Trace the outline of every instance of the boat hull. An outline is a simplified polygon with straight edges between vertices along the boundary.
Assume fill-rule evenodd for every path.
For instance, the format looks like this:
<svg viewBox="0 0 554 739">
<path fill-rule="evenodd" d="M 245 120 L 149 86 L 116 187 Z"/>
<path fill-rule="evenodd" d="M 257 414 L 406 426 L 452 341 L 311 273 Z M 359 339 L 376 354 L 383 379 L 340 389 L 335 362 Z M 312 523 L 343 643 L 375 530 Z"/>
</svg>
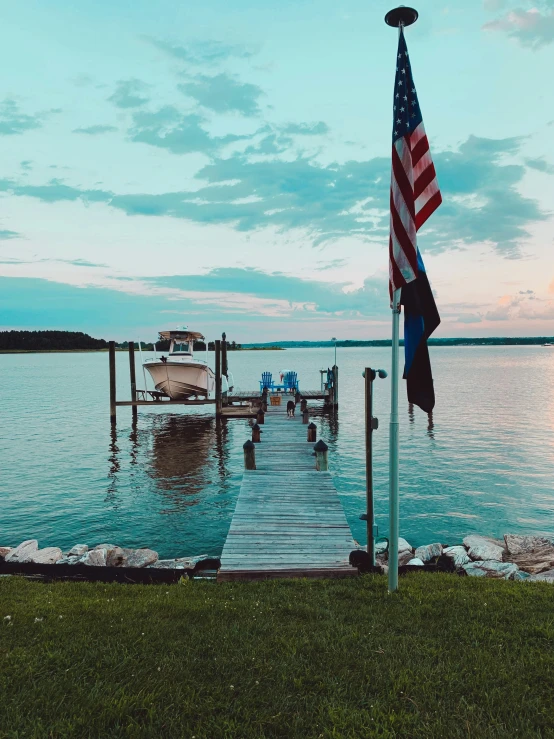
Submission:
<svg viewBox="0 0 554 739">
<path fill-rule="evenodd" d="M 185 363 L 168 360 L 167 362 L 155 361 L 145 362 L 144 366 L 152 378 L 156 389 L 165 393 L 173 400 L 185 400 L 194 396 L 210 397 L 210 393 L 215 392 L 215 378 L 212 371 L 205 364 L 192 362 Z"/>
</svg>

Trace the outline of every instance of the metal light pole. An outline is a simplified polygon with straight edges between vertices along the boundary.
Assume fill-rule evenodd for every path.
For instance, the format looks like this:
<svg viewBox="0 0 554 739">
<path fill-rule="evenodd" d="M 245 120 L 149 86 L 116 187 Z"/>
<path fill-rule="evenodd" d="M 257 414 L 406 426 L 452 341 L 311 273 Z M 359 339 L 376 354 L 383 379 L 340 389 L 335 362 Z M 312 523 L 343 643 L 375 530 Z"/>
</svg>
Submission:
<svg viewBox="0 0 554 739">
<path fill-rule="evenodd" d="M 391 375 L 391 403 L 389 449 L 389 556 L 388 587 L 389 593 L 398 590 L 398 548 L 399 526 L 399 429 L 398 406 L 399 362 L 399 326 L 401 290 L 395 290 L 392 299 L 392 352 Z M 418 17 L 417 11 L 411 7 L 400 6 L 386 13 L 385 21 L 389 26 L 397 27 L 399 38 L 401 33 L 401 29 L 414 23 Z"/>
</svg>

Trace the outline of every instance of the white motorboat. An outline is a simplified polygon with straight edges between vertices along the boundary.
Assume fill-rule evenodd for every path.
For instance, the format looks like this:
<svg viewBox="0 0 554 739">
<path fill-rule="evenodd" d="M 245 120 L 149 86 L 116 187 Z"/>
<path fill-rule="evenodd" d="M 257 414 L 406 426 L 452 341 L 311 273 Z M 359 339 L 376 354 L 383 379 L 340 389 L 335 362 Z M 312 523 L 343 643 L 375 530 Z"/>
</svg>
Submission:
<svg viewBox="0 0 554 739">
<path fill-rule="evenodd" d="M 200 333 L 183 328 L 179 330 L 161 331 L 159 335 L 159 340 L 170 340 L 169 352 L 165 355 L 147 360 L 142 364 L 152 377 L 156 390 L 162 392 L 173 400 L 185 400 L 194 397 L 211 398 L 215 393 L 215 374 L 208 365 L 206 352 L 206 360 L 194 358 L 194 341 L 205 341 L 205 337 Z M 229 389 L 227 378 L 222 376 L 222 392 L 226 393 Z"/>
</svg>

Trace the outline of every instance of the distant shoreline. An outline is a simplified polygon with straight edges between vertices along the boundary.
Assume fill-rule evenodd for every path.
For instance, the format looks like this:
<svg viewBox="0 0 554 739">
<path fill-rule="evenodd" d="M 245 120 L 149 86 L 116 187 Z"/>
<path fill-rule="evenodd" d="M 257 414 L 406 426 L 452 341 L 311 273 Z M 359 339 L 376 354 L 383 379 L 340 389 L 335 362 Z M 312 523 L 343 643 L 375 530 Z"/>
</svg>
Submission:
<svg viewBox="0 0 554 739">
<path fill-rule="evenodd" d="M 466 346 L 470 347 L 493 346 L 550 346 L 554 349 L 554 338 L 541 338 L 534 339 L 512 339 L 500 340 L 496 339 L 487 341 L 460 339 L 437 339 L 428 341 L 428 345 L 432 347 L 452 347 Z M 243 346 L 239 349 L 232 350 L 233 352 L 254 351 L 283 351 L 287 349 L 304 349 L 333 348 L 335 344 L 311 342 L 301 343 L 283 342 L 286 346 L 277 344 L 271 345 L 257 345 Z M 107 353 L 109 349 L 0 349 L 0 355 L 7 354 L 39 354 L 62 353 L 68 354 L 83 353 Z M 391 340 L 375 340 L 364 342 L 353 341 L 337 343 L 337 348 L 360 348 L 391 347 Z M 128 349 L 116 347 L 116 352 L 128 352 Z M 143 349 L 144 352 L 152 352 L 152 349 Z M 399 344 L 403 346 L 402 339 Z"/>
</svg>

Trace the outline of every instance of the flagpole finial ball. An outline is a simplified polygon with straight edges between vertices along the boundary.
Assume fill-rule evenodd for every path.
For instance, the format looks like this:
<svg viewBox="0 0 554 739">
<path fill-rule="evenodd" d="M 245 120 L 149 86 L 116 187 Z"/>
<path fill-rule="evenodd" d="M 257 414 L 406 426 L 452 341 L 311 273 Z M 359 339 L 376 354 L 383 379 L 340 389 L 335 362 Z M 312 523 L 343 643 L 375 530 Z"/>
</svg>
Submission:
<svg viewBox="0 0 554 739">
<path fill-rule="evenodd" d="M 388 12 L 385 17 L 385 21 L 389 26 L 398 27 L 402 26 L 406 27 L 414 23 L 418 18 L 418 12 L 413 8 L 402 6 L 393 9 Z"/>
</svg>

